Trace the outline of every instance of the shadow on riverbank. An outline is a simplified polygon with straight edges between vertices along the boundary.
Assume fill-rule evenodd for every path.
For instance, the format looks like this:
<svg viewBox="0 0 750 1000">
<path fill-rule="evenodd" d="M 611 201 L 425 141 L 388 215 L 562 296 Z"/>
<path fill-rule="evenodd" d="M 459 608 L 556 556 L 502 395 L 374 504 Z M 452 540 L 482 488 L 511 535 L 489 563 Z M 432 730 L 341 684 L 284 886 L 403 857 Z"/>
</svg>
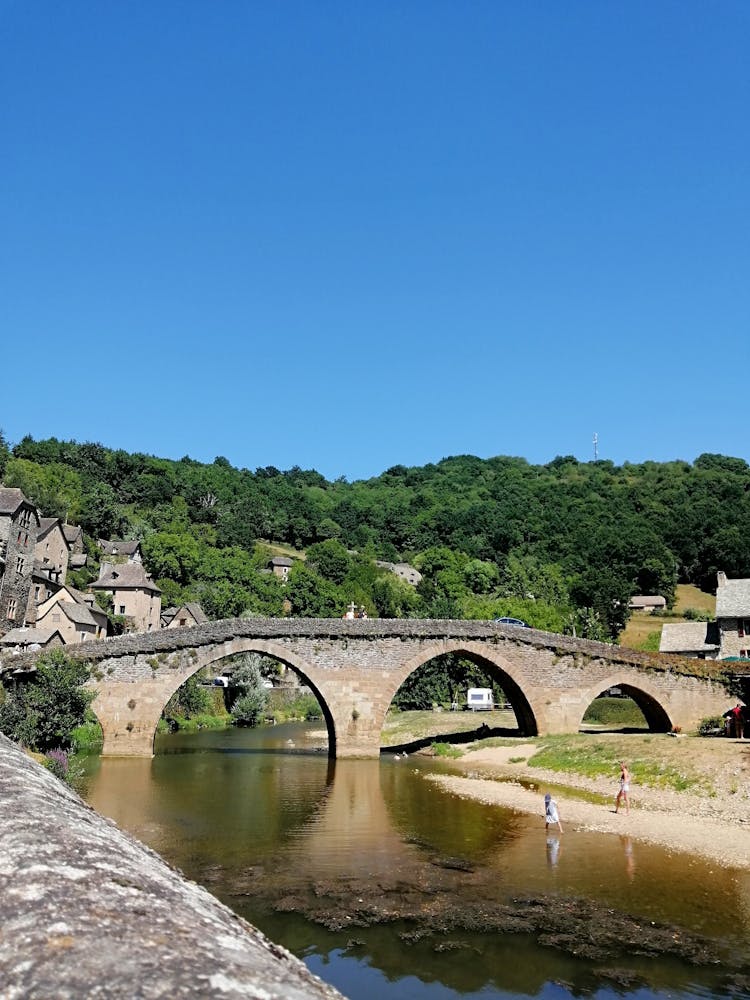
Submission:
<svg viewBox="0 0 750 1000">
<path fill-rule="evenodd" d="M 482 724 L 477 729 L 450 733 L 440 733 L 403 743 L 380 748 L 382 754 L 412 752 L 427 748 L 436 742 L 456 744 L 467 744 L 482 739 L 493 737 L 501 737 L 520 738 L 521 734 L 518 728 L 492 727 Z"/>
</svg>

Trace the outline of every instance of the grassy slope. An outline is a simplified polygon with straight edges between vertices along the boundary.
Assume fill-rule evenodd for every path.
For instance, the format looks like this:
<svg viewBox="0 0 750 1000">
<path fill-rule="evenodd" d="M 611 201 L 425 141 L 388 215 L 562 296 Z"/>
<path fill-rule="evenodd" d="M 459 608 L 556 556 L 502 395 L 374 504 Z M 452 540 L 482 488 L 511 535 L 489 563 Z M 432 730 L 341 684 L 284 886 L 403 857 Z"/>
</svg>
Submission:
<svg viewBox="0 0 750 1000">
<path fill-rule="evenodd" d="M 666 621 L 671 623 L 685 621 L 684 611 L 688 608 L 704 611 L 713 615 L 715 611 L 715 596 L 701 591 L 693 585 L 678 585 L 676 589 L 676 599 L 673 612 L 669 615 L 654 617 L 650 613 L 634 612 L 626 628 L 620 635 L 618 641 L 620 645 L 636 649 L 644 648 L 650 634 L 656 633 L 660 635 L 662 626 Z"/>
</svg>

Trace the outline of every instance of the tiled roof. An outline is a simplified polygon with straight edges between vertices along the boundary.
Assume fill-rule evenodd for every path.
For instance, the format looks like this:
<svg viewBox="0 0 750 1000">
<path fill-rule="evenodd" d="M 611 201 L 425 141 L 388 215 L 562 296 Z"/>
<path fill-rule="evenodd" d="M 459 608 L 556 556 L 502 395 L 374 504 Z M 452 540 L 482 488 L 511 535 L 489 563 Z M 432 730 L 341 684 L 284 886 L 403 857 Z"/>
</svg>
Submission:
<svg viewBox="0 0 750 1000">
<path fill-rule="evenodd" d="M 51 517 L 42 517 L 40 520 L 39 533 L 38 531 L 37 541 L 42 540 L 49 531 L 53 529 L 55 525 L 60 523 L 60 519 Z"/>
<path fill-rule="evenodd" d="M 133 563 L 113 564 L 104 562 L 101 566 L 99 579 L 91 584 L 91 588 L 115 590 L 130 589 L 145 589 L 157 594 L 162 592 L 146 573 L 141 563 Z"/>
<path fill-rule="evenodd" d="M 105 555 L 132 555 L 140 548 L 140 541 L 134 540 L 107 540 L 99 539 L 99 545 Z"/>
<path fill-rule="evenodd" d="M 270 561 L 273 566 L 285 567 L 289 567 L 293 566 L 293 560 L 289 558 L 285 557 L 275 556 Z"/>
<path fill-rule="evenodd" d="M 659 648 L 659 652 L 686 653 L 715 652 L 719 647 L 719 638 L 717 622 L 684 622 L 663 624 Z"/>
<path fill-rule="evenodd" d="M 210 621 L 198 602 L 190 602 L 178 607 L 170 607 L 162 610 L 161 615 L 161 620 L 163 627 L 167 627 L 178 615 L 181 610 L 186 610 L 192 617 L 197 625 Z"/>
<path fill-rule="evenodd" d="M 635 595 L 630 598 L 629 606 L 634 609 L 645 608 L 663 608 L 666 604 L 666 599 L 660 595 Z"/>
<path fill-rule="evenodd" d="M 74 601 L 81 604 L 90 604 L 93 599 L 93 595 L 81 591 L 75 588 L 68 583 L 63 585 Z"/>
<path fill-rule="evenodd" d="M 76 541 L 82 533 L 81 526 L 64 523 L 62 527 L 65 537 L 69 544 L 70 544 Z"/>
<path fill-rule="evenodd" d="M 37 643 L 41 646 L 45 645 L 53 638 L 55 634 L 60 634 L 58 629 L 54 627 L 46 628 L 40 628 L 26 627 L 24 628 L 14 628 L 0 638 L 0 643 L 7 646 L 20 645 L 25 645 Z M 64 641 L 61 635 L 60 636 L 61 641 Z"/>
<path fill-rule="evenodd" d="M 0 487 L 0 514 L 14 514 L 23 503 L 30 503 L 20 489 L 16 488 Z"/>
<path fill-rule="evenodd" d="M 67 602 L 59 602 L 58 606 L 69 619 L 76 624 L 83 624 L 96 627 L 97 623 L 95 618 L 90 609 L 85 605 L 77 603 Z"/>
<path fill-rule="evenodd" d="M 727 579 L 718 585 L 716 596 L 716 618 L 750 617 L 750 579 Z"/>
<path fill-rule="evenodd" d="M 188 602 L 185 606 L 198 624 L 205 623 L 209 621 L 208 617 L 203 610 L 199 603 L 195 602 Z"/>
</svg>

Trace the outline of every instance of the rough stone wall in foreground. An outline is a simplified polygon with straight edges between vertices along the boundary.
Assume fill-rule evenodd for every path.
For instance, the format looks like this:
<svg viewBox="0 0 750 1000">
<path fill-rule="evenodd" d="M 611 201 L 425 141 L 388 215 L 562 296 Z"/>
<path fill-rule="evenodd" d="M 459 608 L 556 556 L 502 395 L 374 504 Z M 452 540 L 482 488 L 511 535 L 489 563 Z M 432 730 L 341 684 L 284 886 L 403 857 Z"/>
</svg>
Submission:
<svg viewBox="0 0 750 1000">
<path fill-rule="evenodd" d="M 5 1000 L 79 1000 L 83 998 L 161 998 L 214 997 L 265 1000 L 334 1000 L 342 995 L 310 974 L 302 963 L 237 916 L 208 893 L 169 867 L 161 858 L 85 805 L 78 796 L 0 735 L 0 999 Z"/>
</svg>

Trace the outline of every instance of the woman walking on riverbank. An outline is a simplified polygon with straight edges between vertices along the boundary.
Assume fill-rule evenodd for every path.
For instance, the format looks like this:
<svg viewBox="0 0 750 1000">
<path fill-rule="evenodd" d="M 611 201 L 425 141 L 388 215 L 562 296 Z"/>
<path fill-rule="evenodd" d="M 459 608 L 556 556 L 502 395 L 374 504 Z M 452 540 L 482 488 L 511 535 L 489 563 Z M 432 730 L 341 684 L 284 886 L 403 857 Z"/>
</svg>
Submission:
<svg viewBox="0 0 750 1000">
<path fill-rule="evenodd" d="M 621 761 L 620 766 L 621 772 L 619 781 L 620 787 L 616 799 L 615 808 L 614 812 L 618 813 L 621 801 L 625 802 L 626 814 L 629 813 L 629 796 L 630 774 L 629 770 L 625 763 Z"/>
</svg>

